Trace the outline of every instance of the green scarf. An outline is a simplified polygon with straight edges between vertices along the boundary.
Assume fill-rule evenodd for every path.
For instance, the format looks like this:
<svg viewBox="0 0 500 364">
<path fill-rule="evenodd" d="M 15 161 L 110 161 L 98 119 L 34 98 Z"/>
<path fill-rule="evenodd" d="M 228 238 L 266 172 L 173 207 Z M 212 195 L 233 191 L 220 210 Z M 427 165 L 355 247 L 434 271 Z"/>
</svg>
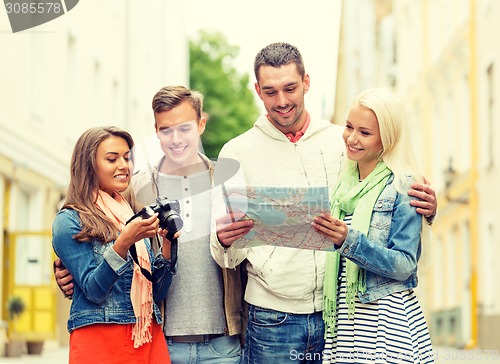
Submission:
<svg viewBox="0 0 500 364">
<path fill-rule="evenodd" d="M 369 228 L 374 205 L 385 186 L 388 179 L 392 172 L 383 162 L 379 162 L 375 168 L 363 181 L 359 182 L 358 168 L 353 168 L 343 173 L 334 190 L 331 200 L 331 215 L 342 221 L 346 215 L 352 215 L 351 228 L 367 234 Z M 328 252 L 326 258 L 325 275 L 323 292 L 324 296 L 323 319 L 325 323 L 325 338 L 328 333 L 334 334 L 338 288 L 337 284 L 340 264 L 340 254 L 336 252 Z M 366 292 L 365 271 L 347 258 L 346 263 L 346 271 L 347 287 L 346 296 L 349 318 L 354 314 L 354 300 L 357 292 Z"/>
</svg>

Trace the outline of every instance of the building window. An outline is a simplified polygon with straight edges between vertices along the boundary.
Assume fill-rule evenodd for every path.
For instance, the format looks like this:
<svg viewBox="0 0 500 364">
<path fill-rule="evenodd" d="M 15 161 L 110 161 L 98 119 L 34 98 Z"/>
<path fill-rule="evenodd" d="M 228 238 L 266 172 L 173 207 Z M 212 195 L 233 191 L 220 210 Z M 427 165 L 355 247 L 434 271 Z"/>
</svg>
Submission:
<svg viewBox="0 0 500 364">
<path fill-rule="evenodd" d="M 471 155 L 471 150 L 472 146 L 471 137 L 471 116 L 472 118 L 470 105 L 471 101 L 470 86 L 468 74 L 464 73 L 461 79 L 461 94 L 458 101 L 461 106 L 461 110 L 459 109 L 457 114 L 455 115 L 457 122 L 455 129 L 459 134 L 455 140 L 460 142 L 460 148 L 456 148 L 457 157 L 456 162 L 454 165 L 457 171 L 463 172 L 469 170 L 472 164 Z"/>
<path fill-rule="evenodd" d="M 47 37 L 32 35 L 31 48 L 32 53 L 31 62 L 31 116 L 33 120 L 40 124 L 42 124 L 46 118 L 47 108 L 47 101 L 46 97 L 48 84 L 46 75 L 47 73 L 46 52 L 46 45 L 45 38 Z"/>
<path fill-rule="evenodd" d="M 79 94 L 80 90 L 79 79 L 79 58 L 77 55 L 77 43 L 76 39 L 72 34 L 68 34 L 67 41 L 67 63 L 66 86 L 66 94 L 70 96 L 66 98 L 66 120 L 71 120 L 74 122 L 67 122 L 60 128 L 66 131 L 65 140 L 67 143 L 68 148 L 73 149 L 77 137 L 80 133 L 80 124 L 75 121 L 75 117 L 80 114 L 79 108 L 81 99 Z"/>
<path fill-rule="evenodd" d="M 497 294 L 496 290 L 490 288 L 495 286 L 497 279 L 496 280 L 498 270 L 496 260 L 496 253 L 497 253 L 495 237 L 495 231 L 493 223 L 489 223 L 486 228 L 486 237 L 483 242 L 484 245 L 483 250 L 483 262 L 485 263 L 480 265 L 480 276 L 485 278 L 480 280 L 479 287 L 484 304 L 484 314 L 487 315 L 498 312 L 498 306 L 496 298 Z"/>
<path fill-rule="evenodd" d="M 50 266 L 51 250 L 50 237 L 37 234 L 41 227 L 40 215 L 43 207 L 41 190 L 34 190 L 29 186 L 18 186 L 17 192 L 14 227 L 12 238 L 15 243 L 15 270 L 14 281 L 16 285 L 33 285 L 50 284 L 51 274 Z"/>
<path fill-rule="evenodd" d="M 104 118 L 102 113 L 103 109 L 102 104 L 102 91 L 103 87 L 102 78 L 102 74 L 101 63 L 95 60 L 93 70 L 93 105 L 92 103 L 93 111 L 93 120 L 98 122 Z"/>
<path fill-rule="evenodd" d="M 494 83 L 494 67 L 492 63 L 487 69 L 487 134 L 486 132 L 487 140 L 486 139 L 487 146 L 486 154 L 487 158 L 487 168 L 490 169 L 494 166 L 494 137 L 495 103 L 494 94 L 495 96 Z"/>
</svg>

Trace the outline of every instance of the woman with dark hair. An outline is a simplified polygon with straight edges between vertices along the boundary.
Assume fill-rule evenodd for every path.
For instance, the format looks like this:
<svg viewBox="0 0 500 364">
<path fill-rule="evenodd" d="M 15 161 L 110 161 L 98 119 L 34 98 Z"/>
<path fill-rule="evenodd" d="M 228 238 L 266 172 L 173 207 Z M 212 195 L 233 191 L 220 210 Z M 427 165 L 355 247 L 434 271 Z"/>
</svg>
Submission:
<svg viewBox="0 0 500 364">
<path fill-rule="evenodd" d="M 155 302 L 165 298 L 175 272 L 175 263 L 170 261 L 170 243 L 166 238 L 167 231 L 159 228 L 159 221 L 156 214 L 148 218 L 128 220 L 134 215 L 129 203 L 119 194 L 128 188 L 132 172 L 132 153 L 133 141 L 129 133 L 114 127 L 97 127 L 85 131 L 78 140 L 72 154 L 70 181 L 65 203 L 56 216 L 53 225 L 53 248 L 64 264 L 71 272 L 74 279 L 74 289 L 68 327 L 70 338 L 69 364 L 94 362 L 99 363 L 170 363 L 167 346 L 161 327 L 161 314 Z M 159 254 L 154 256 L 148 239 L 157 234 L 162 237 L 163 245 Z M 134 261 L 128 250 L 134 246 L 138 259 Z"/>
</svg>

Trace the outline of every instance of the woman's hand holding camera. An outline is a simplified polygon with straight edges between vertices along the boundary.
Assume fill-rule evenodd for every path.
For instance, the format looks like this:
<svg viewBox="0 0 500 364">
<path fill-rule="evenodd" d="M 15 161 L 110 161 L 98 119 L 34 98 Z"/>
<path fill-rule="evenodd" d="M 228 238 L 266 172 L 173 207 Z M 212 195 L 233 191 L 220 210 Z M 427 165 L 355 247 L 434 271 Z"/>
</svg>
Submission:
<svg viewBox="0 0 500 364">
<path fill-rule="evenodd" d="M 167 238 L 168 230 L 166 229 L 160 229 L 162 228 L 158 229 L 158 233 L 163 239 L 162 249 L 162 253 L 163 257 L 167 260 L 171 260 L 171 242 L 172 241 Z M 179 230 L 174 234 L 173 239 L 177 239 L 180 235 L 180 234 Z"/>
<path fill-rule="evenodd" d="M 157 213 L 145 219 L 134 219 L 124 226 L 120 234 L 116 240 L 113 248 L 122 258 L 126 259 L 128 250 L 132 244 L 145 238 L 153 238 L 159 231 L 159 223 L 158 214 Z"/>
</svg>

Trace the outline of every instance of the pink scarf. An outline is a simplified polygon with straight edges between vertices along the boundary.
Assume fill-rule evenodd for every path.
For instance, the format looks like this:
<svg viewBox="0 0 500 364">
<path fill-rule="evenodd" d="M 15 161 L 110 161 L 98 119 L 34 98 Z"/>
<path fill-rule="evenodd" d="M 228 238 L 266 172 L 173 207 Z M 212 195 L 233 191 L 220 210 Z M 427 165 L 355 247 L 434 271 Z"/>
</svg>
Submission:
<svg viewBox="0 0 500 364">
<path fill-rule="evenodd" d="M 134 263 L 134 268 L 130 296 L 136 319 L 136 323 L 133 325 L 132 338 L 134 341 L 134 349 L 147 342 L 151 342 L 152 336 L 149 329 L 151 325 L 153 312 L 152 287 L 152 283 L 143 276 L 138 265 Z M 118 230 L 121 231 L 125 225 L 126 221 L 133 215 L 133 211 L 125 199 L 118 192 L 113 192 L 113 197 L 106 192 L 99 190 L 96 202 L 96 204 L 105 214 L 109 218 L 114 222 Z M 135 243 L 137 251 L 138 260 L 141 266 L 151 272 L 149 255 L 145 244 L 142 240 Z"/>
</svg>

